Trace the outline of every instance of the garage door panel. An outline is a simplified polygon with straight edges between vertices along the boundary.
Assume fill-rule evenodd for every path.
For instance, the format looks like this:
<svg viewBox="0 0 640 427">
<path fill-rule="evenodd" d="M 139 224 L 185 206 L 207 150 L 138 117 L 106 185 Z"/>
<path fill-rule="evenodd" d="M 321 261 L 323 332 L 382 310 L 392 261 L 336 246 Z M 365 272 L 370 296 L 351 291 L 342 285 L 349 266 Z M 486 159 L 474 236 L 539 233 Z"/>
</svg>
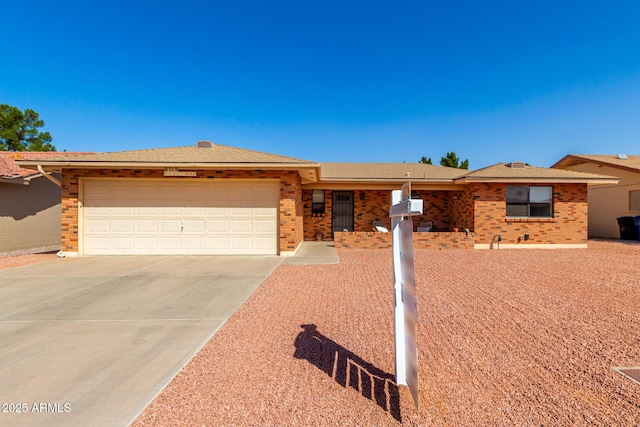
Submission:
<svg viewBox="0 0 640 427">
<path fill-rule="evenodd" d="M 206 232 L 206 220 L 198 220 L 188 219 L 184 221 L 184 233 L 197 233 L 202 234 Z"/>
<path fill-rule="evenodd" d="M 158 225 L 158 221 L 154 219 L 137 219 L 135 222 L 135 233 L 140 234 L 153 234 L 157 233 L 159 228 Z"/>
<path fill-rule="evenodd" d="M 233 233 L 250 233 L 253 231 L 252 228 L 253 223 L 254 222 L 249 219 L 240 220 L 232 219 L 231 222 L 231 226 L 230 231 Z"/>
<path fill-rule="evenodd" d="M 160 233 L 182 233 L 182 224 L 183 224 L 182 220 L 178 219 L 170 220 L 172 219 L 160 219 Z"/>
<path fill-rule="evenodd" d="M 93 252 L 105 251 L 109 249 L 111 239 L 108 237 L 91 237 L 86 239 L 86 243 L 88 250 L 89 248 Z"/>
<path fill-rule="evenodd" d="M 204 207 L 200 206 L 186 206 L 183 211 L 185 216 L 190 217 L 188 216 L 197 217 L 204 217 L 206 214 L 206 210 Z"/>
<path fill-rule="evenodd" d="M 270 220 L 255 220 L 255 232 L 259 234 L 265 234 L 263 233 L 271 234 L 276 232 L 277 230 L 277 226 L 275 222 Z"/>
<path fill-rule="evenodd" d="M 255 241 L 256 249 L 263 250 L 271 251 L 275 249 L 275 243 L 274 239 L 270 238 L 256 238 Z"/>
<path fill-rule="evenodd" d="M 91 210 L 85 210 L 85 217 L 103 217 L 108 216 L 110 212 L 110 208 L 107 206 L 93 206 Z M 86 208 L 86 203 L 85 206 Z"/>
<path fill-rule="evenodd" d="M 190 237 L 184 239 L 185 245 L 185 249 L 190 252 L 196 251 L 200 254 L 201 250 L 206 248 L 206 239 L 203 237 Z"/>
<path fill-rule="evenodd" d="M 253 212 L 253 208 L 249 206 L 245 207 L 231 207 L 230 212 L 232 217 L 251 217 Z"/>
<path fill-rule="evenodd" d="M 210 207 L 206 209 L 206 215 L 209 217 L 222 217 L 226 218 L 230 216 L 231 214 L 230 208 L 226 207 Z M 222 203 L 224 202 L 219 202 Z"/>
<path fill-rule="evenodd" d="M 182 244 L 181 239 L 182 241 L 181 237 L 161 237 L 159 240 L 159 248 L 163 250 L 174 250 L 179 251 L 181 248 Z"/>
<path fill-rule="evenodd" d="M 253 240 L 251 237 L 247 236 L 248 237 L 232 237 L 230 241 L 231 245 L 230 245 L 232 250 L 248 250 L 252 248 Z"/>
<path fill-rule="evenodd" d="M 127 207 L 117 206 L 111 208 L 111 215 L 116 216 L 131 216 L 133 215 L 135 211 L 133 207 Z"/>
<path fill-rule="evenodd" d="M 136 248 L 138 252 L 144 252 L 150 254 L 152 253 L 155 254 L 158 248 L 158 239 L 154 237 L 136 237 Z"/>
<path fill-rule="evenodd" d="M 271 207 L 259 208 L 261 207 L 256 207 L 254 208 L 253 209 L 252 216 L 255 217 L 261 217 L 276 218 L 277 216 L 277 209 Z"/>
<path fill-rule="evenodd" d="M 116 220 L 112 221 L 112 232 L 117 234 L 118 233 L 133 233 L 135 230 L 134 224 L 134 220 L 130 219 L 126 220 Z"/>
<path fill-rule="evenodd" d="M 85 224 L 86 232 L 91 234 L 110 233 L 110 221 L 105 219 L 89 219 L 85 220 Z"/>
<path fill-rule="evenodd" d="M 112 245 L 113 249 L 122 253 L 122 251 L 127 253 L 131 253 L 134 249 L 134 239 L 129 237 L 130 238 L 122 238 L 116 237 L 112 239 Z"/>
<path fill-rule="evenodd" d="M 164 206 L 159 209 L 160 211 L 160 216 L 182 216 L 182 208 L 179 206 Z"/>
<path fill-rule="evenodd" d="M 209 220 L 207 223 L 207 229 L 209 233 L 222 233 L 227 234 L 230 230 L 230 221 L 225 219 L 226 220 Z"/>
<path fill-rule="evenodd" d="M 198 181 L 146 181 L 129 179 L 107 180 L 95 180 L 88 179 L 83 181 L 83 208 L 82 239 L 85 254 L 276 254 L 279 206 L 279 186 L 278 182 Z"/>
<path fill-rule="evenodd" d="M 138 206 L 135 211 L 137 216 L 145 216 L 154 217 L 158 216 L 159 210 L 159 208 L 155 206 Z M 144 201 L 147 203 L 152 203 L 152 201 Z"/>
<path fill-rule="evenodd" d="M 207 248 L 213 253 L 219 253 L 222 251 L 228 251 L 230 247 L 230 242 L 228 237 L 209 237 L 207 240 Z"/>
</svg>

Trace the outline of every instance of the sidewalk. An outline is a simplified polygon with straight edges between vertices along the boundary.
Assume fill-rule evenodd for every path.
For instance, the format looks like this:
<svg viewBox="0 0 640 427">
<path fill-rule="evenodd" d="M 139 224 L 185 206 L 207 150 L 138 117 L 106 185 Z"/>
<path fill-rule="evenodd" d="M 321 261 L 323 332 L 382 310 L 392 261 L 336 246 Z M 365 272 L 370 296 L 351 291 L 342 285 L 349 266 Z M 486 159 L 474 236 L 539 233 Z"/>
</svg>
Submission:
<svg viewBox="0 0 640 427">
<path fill-rule="evenodd" d="M 298 265 L 336 264 L 340 261 L 336 250 L 333 241 L 304 241 L 300 246 L 298 250 L 294 256 L 288 257 L 281 264 Z"/>
</svg>

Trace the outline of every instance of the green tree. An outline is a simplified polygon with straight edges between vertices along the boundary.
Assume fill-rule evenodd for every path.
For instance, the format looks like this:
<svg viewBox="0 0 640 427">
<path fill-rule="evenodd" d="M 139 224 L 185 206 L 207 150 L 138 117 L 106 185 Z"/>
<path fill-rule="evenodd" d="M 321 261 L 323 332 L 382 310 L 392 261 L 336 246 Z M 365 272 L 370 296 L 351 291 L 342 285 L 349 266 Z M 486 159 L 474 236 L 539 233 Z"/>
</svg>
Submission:
<svg viewBox="0 0 640 427">
<path fill-rule="evenodd" d="M 52 138 L 49 132 L 40 132 L 38 129 L 44 126 L 44 121 L 40 119 L 38 113 L 29 109 L 25 109 L 24 112 L 13 106 L 5 104 L 0 104 L 0 150 L 5 151 L 56 151 L 55 147 L 51 144 Z"/>
<path fill-rule="evenodd" d="M 462 169 L 468 169 L 469 165 L 468 159 L 464 160 L 465 161 L 460 162 L 460 160 L 454 152 L 448 152 L 446 156 L 441 158 L 440 165 L 450 167 Z"/>
<path fill-rule="evenodd" d="M 431 158 L 427 158 L 424 156 L 423 155 L 420 161 L 420 163 L 423 163 L 432 165 L 432 161 Z"/>
</svg>

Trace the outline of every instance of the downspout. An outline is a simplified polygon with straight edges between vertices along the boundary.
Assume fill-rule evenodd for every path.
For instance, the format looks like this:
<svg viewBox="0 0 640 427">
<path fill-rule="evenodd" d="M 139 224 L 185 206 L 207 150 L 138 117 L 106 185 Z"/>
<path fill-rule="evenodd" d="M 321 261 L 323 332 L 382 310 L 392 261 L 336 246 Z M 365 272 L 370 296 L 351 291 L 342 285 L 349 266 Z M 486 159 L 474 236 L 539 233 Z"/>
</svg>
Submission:
<svg viewBox="0 0 640 427">
<path fill-rule="evenodd" d="M 59 187 L 63 186 L 62 185 L 61 182 L 52 176 L 45 172 L 41 165 L 37 165 L 37 170 L 46 178 L 52 182 Z"/>
</svg>

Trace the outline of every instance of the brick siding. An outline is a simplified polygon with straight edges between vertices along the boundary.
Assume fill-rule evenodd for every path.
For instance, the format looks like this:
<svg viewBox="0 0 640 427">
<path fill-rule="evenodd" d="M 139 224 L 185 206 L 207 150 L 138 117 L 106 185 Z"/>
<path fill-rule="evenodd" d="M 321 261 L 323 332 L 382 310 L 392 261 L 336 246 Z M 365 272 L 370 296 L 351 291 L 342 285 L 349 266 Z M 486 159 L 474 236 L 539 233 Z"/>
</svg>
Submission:
<svg viewBox="0 0 640 427">
<path fill-rule="evenodd" d="M 423 221 L 432 221 L 435 233 L 416 233 L 414 240 L 416 247 L 473 247 L 473 243 L 490 244 L 498 235 L 502 236 L 502 244 L 585 244 L 587 240 L 587 184 L 553 184 L 553 218 L 529 218 L 519 219 L 506 217 L 506 184 L 477 183 L 468 185 L 459 191 L 436 191 L 420 190 L 416 191 L 424 203 L 424 215 L 413 217 L 415 229 Z M 373 220 L 382 220 L 390 230 L 390 219 L 388 215 L 390 200 L 390 191 L 355 191 L 354 192 L 354 233 L 336 233 L 335 240 L 337 247 L 390 247 L 390 237 L 372 231 Z M 321 232 L 325 240 L 331 237 L 331 190 L 325 191 L 326 213 L 319 218 L 311 214 L 311 190 L 303 190 L 304 238 L 308 240 L 314 239 L 316 233 Z M 471 232 L 473 239 L 463 233 L 465 229 Z M 524 240 L 524 234 L 529 234 L 529 240 Z M 456 228 L 460 229 L 458 233 L 451 231 Z"/>
<path fill-rule="evenodd" d="M 413 232 L 413 243 L 415 249 L 474 249 L 475 238 L 472 233 L 456 232 Z M 382 233 L 381 232 L 336 232 L 334 236 L 334 244 L 336 248 L 380 249 L 387 249 L 392 247 L 392 238 L 391 233 Z"/>
<path fill-rule="evenodd" d="M 198 170 L 196 178 L 181 178 L 186 180 L 193 179 L 280 179 L 279 239 L 279 251 L 294 251 L 303 240 L 303 209 L 301 179 L 298 173 L 294 171 L 218 171 Z M 158 169 L 125 169 L 103 170 L 81 169 L 65 169 L 62 174 L 62 251 L 69 252 L 78 252 L 79 248 L 78 239 L 79 239 L 78 196 L 80 178 L 155 178 L 164 179 L 164 169 Z"/>
<path fill-rule="evenodd" d="M 474 219 L 474 231 L 476 238 L 476 243 L 489 244 L 498 235 L 502 236 L 502 244 L 585 244 L 587 240 L 587 184 L 553 184 L 553 218 L 535 218 L 519 219 L 506 217 L 506 184 L 470 184 L 468 189 L 474 199 L 473 207 Z M 529 235 L 529 241 L 523 240 L 525 234 Z"/>
<path fill-rule="evenodd" d="M 472 229 L 470 225 L 472 221 L 471 208 L 464 207 L 465 200 L 472 200 L 472 196 L 464 199 L 464 191 L 437 191 L 419 190 L 415 192 L 423 200 L 424 206 L 423 215 L 413 217 L 414 226 L 418 227 L 419 223 L 425 221 L 432 221 L 434 230 L 451 231 L 453 227 Z M 373 221 L 382 221 L 388 229 L 392 226 L 389 215 L 391 192 L 387 190 L 354 190 L 354 232 L 361 232 L 373 231 Z M 312 210 L 312 190 L 303 190 L 304 226 L 304 239 L 309 240 L 315 239 L 316 233 L 321 233 L 324 239 L 330 239 L 332 227 L 332 190 L 325 190 L 325 215 L 313 215 Z"/>
</svg>

